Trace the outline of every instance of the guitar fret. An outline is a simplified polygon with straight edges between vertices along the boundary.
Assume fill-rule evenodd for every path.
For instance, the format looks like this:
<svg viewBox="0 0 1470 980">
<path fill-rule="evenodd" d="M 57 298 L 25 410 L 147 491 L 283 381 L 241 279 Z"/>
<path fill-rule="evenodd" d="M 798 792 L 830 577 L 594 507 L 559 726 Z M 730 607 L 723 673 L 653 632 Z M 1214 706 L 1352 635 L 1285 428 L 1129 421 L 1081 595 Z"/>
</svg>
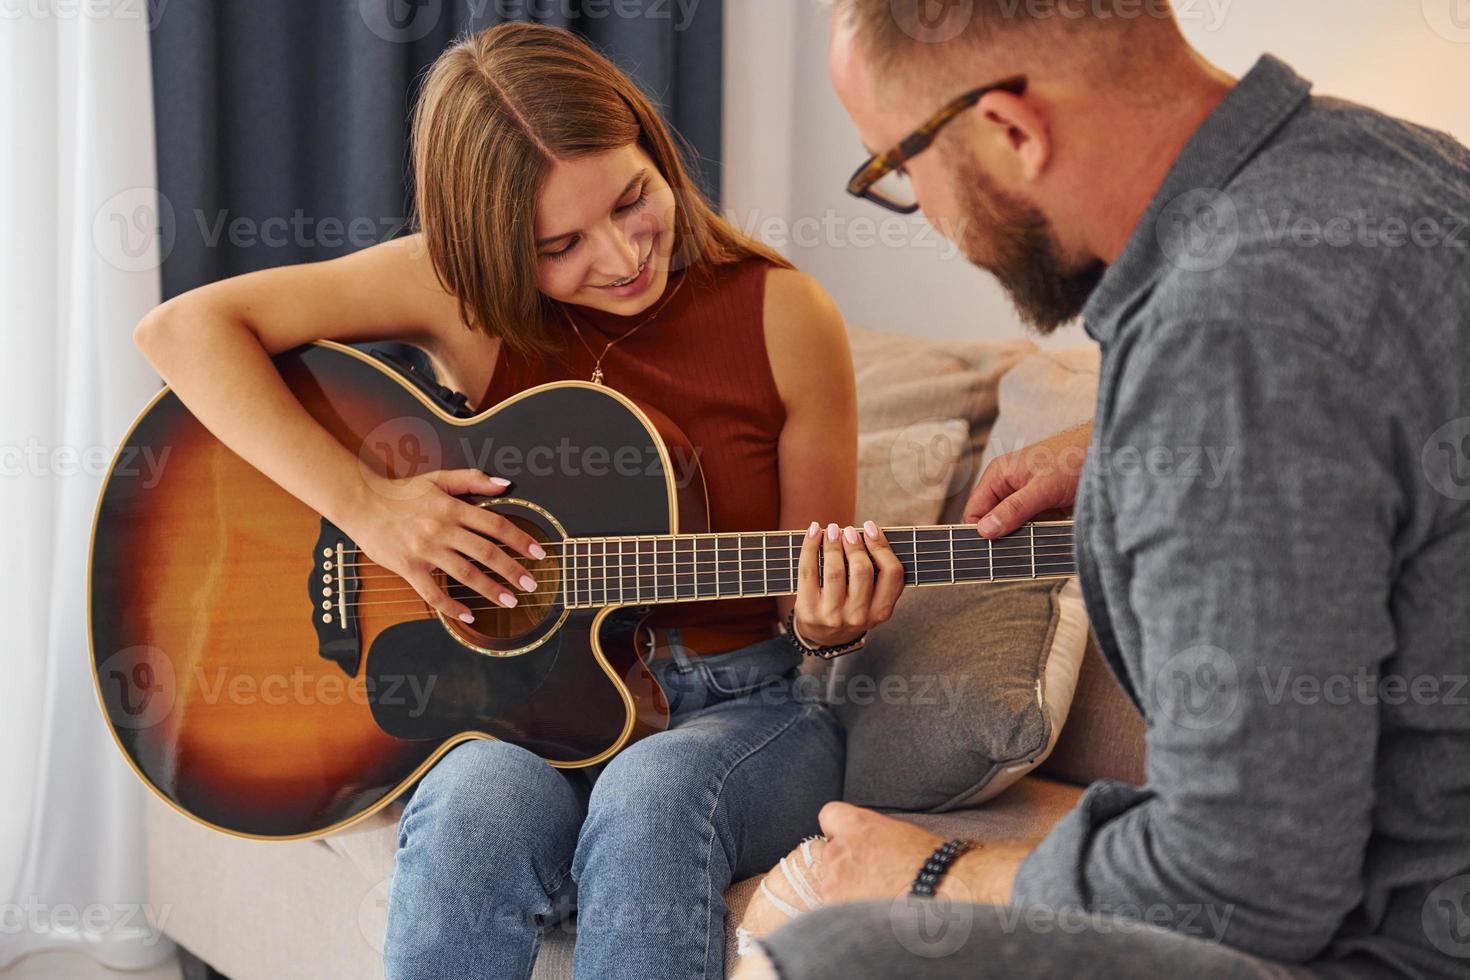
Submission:
<svg viewBox="0 0 1470 980">
<path fill-rule="evenodd" d="M 745 592 L 744 583 L 743 558 L 744 547 L 743 542 L 743 536 L 737 534 L 736 539 L 737 565 L 737 595 L 743 597 Z"/>
<path fill-rule="evenodd" d="M 594 608 L 606 606 L 791 595 L 797 592 L 805 531 L 777 531 L 754 534 L 741 532 L 676 535 L 619 536 L 589 539 L 565 539 L 562 598 L 569 608 Z M 917 586 L 1031 580 L 1076 574 L 1072 526 L 1032 524 L 999 540 L 965 538 L 966 526 L 884 529 L 904 569 L 905 585 Z M 823 548 L 818 551 L 818 575 L 824 560 Z"/>
</svg>

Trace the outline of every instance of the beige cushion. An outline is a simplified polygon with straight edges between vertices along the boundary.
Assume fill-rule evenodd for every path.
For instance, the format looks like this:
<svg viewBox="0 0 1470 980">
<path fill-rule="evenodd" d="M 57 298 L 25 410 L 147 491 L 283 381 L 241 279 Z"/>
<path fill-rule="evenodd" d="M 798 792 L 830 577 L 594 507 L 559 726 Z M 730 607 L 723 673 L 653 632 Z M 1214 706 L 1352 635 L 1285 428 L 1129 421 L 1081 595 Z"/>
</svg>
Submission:
<svg viewBox="0 0 1470 980">
<path fill-rule="evenodd" d="M 861 434 L 858 443 L 858 521 L 872 520 L 885 527 L 914 527 L 935 525 L 944 506 L 957 468 L 971 453 L 969 425 L 961 419 L 919 421 L 903 427 Z"/>
<path fill-rule="evenodd" d="M 932 342 L 905 335 L 852 327 L 849 332 L 857 384 L 860 433 L 873 433 L 906 429 L 918 423 L 963 419 L 969 427 L 968 445 L 959 457 L 944 495 L 944 508 L 937 520 L 944 523 L 955 521 L 978 471 L 977 465 L 998 411 L 998 383 L 1011 369 L 1037 349 L 1030 341 L 956 341 Z M 881 503 L 877 497 L 859 492 L 859 514 L 869 513 Z"/>
<path fill-rule="evenodd" d="M 1100 356 L 1098 347 L 1090 345 L 1054 351 L 1037 351 L 1024 358 L 999 383 L 1000 410 L 974 476 L 973 485 L 997 456 L 1019 450 L 1092 418 L 1095 412 Z"/>
</svg>

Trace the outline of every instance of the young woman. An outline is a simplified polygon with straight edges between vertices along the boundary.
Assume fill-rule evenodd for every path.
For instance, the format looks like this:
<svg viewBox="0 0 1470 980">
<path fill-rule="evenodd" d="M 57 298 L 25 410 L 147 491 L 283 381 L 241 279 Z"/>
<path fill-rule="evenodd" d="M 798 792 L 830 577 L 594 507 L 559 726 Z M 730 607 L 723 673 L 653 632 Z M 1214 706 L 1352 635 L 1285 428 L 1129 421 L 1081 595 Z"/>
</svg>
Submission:
<svg viewBox="0 0 1470 980">
<path fill-rule="evenodd" d="M 854 383 L 841 315 L 815 282 L 720 220 L 693 189 L 666 127 L 636 85 L 571 33 L 510 23 L 470 37 L 443 54 L 427 78 L 414 125 L 419 233 L 336 261 L 246 275 L 185 294 L 154 311 L 137 330 L 138 343 L 191 411 L 232 449 L 351 535 L 373 561 L 403 576 L 434 609 L 472 619 L 472 611 L 434 585 L 436 567 L 506 608 L 538 587 L 521 560 L 544 557 L 532 540 L 455 496 L 504 492 L 491 475 L 470 469 L 415 477 L 420 493 L 389 492 L 291 398 L 269 356 L 315 339 L 408 341 L 427 351 L 443 383 L 472 397 L 477 410 L 543 381 L 596 379 L 664 412 L 698 448 L 716 531 L 808 527 L 794 600 L 751 599 L 670 607 L 649 621 L 647 664 L 671 697 L 672 724 L 592 770 L 560 770 L 507 741 L 477 740 L 455 746 L 418 782 L 402 814 L 384 957 L 389 977 L 528 977 L 545 927 L 577 908 L 576 976 L 595 979 L 722 977 L 727 886 L 733 879 L 765 871 L 815 827 L 820 805 L 841 795 L 842 733 L 825 706 L 796 697 L 790 684 L 802 656 L 776 628 L 794 605 L 797 634 L 809 646 L 842 646 L 888 617 L 902 583 L 899 565 L 876 527 L 853 528 L 856 428 Z"/>
</svg>

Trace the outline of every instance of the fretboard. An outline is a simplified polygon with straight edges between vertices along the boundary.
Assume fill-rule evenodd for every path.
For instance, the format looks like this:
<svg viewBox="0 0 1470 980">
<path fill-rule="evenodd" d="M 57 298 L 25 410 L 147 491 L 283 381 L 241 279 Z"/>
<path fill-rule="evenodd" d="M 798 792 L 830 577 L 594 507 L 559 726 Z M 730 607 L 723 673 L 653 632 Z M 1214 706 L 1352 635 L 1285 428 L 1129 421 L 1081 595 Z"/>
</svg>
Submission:
<svg viewBox="0 0 1470 980">
<path fill-rule="evenodd" d="M 805 531 L 567 539 L 562 546 L 565 603 L 572 608 L 625 604 L 648 605 L 693 601 L 791 595 L 797 591 L 798 569 Z M 1072 522 L 1030 523 L 1009 536 L 991 541 L 980 537 L 973 525 L 884 529 L 884 534 L 903 567 L 905 585 L 914 587 L 1068 577 L 1075 574 Z"/>
</svg>

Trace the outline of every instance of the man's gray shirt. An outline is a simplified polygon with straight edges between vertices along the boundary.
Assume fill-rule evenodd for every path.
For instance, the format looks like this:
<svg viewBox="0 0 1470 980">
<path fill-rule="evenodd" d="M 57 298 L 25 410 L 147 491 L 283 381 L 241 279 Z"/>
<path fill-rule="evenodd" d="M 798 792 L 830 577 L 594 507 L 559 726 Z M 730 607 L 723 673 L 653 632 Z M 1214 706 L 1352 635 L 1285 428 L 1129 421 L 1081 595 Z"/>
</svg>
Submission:
<svg viewBox="0 0 1470 980">
<path fill-rule="evenodd" d="M 1146 786 L 1096 783 L 1020 868 L 1012 902 L 1057 911 L 1078 907 L 1133 916 L 1283 962 L 1368 954 L 1409 976 L 1470 977 L 1470 462 L 1470 152 L 1449 137 L 1344 102 L 1317 97 L 1287 66 L 1268 56 L 1240 83 L 1192 139 L 1083 315 L 1103 354 L 1094 436 L 1078 500 L 1078 560 L 1089 612 L 1106 659 L 1148 720 Z"/>
</svg>

